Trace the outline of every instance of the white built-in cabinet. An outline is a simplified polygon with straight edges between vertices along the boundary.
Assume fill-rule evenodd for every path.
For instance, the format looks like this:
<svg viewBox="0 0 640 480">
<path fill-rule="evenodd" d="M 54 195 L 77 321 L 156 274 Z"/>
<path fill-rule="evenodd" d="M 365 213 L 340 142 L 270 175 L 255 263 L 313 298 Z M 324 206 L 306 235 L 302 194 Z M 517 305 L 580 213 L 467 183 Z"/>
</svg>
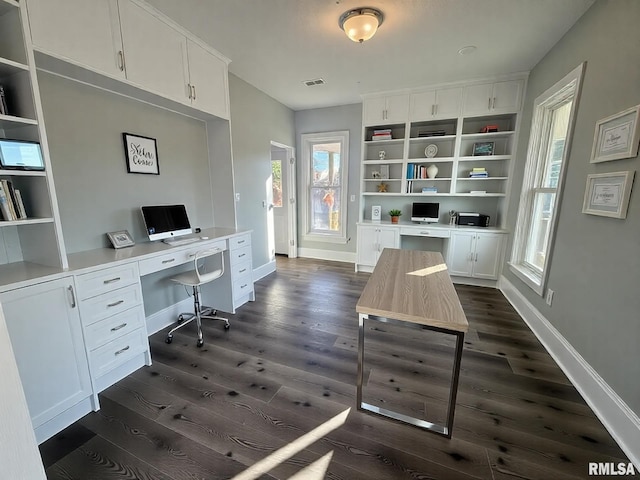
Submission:
<svg viewBox="0 0 640 480">
<path fill-rule="evenodd" d="M 364 103 L 363 108 L 363 123 L 366 125 L 375 125 L 385 123 L 405 122 L 409 109 L 409 94 L 395 94 L 389 95 L 373 97 Z"/>
<path fill-rule="evenodd" d="M 448 88 L 435 89 L 412 93 L 410 99 L 410 113 L 409 117 L 411 121 L 430 120 L 441 118 L 453 118 L 459 116 L 462 103 L 462 87 L 452 87 Z"/>
<path fill-rule="evenodd" d="M 400 244 L 399 228 L 390 226 L 376 225 L 358 225 L 357 234 L 358 239 L 357 250 L 356 271 L 361 267 L 374 267 L 376 264 L 384 248 L 399 248 Z"/>
<path fill-rule="evenodd" d="M 125 78 L 123 50 L 118 9 L 118 0 L 28 0 L 28 10 L 33 42 L 43 52 L 57 55 L 63 58 L 116 77 Z"/>
<path fill-rule="evenodd" d="M 227 67 L 229 61 L 141 0 L 27 0 L 31 20 L 33 44 L 36 50 L 50 56 L 125 82 L 146 91 L 174 101 L 220 118 L 229 119 Z"/>
<path fill-rule="evenodd" d="M 517 112 L 520 108 L 523 91 L 523 82 L 518 80 L 511 80 L 488 83 L 485 83 L 467 86 L 464 90 L 464 104 L 463 115 L 474 115 L 508 113 Z"/>
<path fill-rule="evenodd" d="M 63 278 L 17 289 L 0 294 L 0 302 L 5 314 L 7 326 L 37 441 L 41 442 L 91 410 L 92 389 L 73 277 Z"/>
<path fill-rule="evenodd" d="M 491 233 L 468 231 L 452 231 L 448 241 L 445 255 L 450 275 L 492 280 L 497 280 L 505 235 L 501 233 Z"/>
</svg>

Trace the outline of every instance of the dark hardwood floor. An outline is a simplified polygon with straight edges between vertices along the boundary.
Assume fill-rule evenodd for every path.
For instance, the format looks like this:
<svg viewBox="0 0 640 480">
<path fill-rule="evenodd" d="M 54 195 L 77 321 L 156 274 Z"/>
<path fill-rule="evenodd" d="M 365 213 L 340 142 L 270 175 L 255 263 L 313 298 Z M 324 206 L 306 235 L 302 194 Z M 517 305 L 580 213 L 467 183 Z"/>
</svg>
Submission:
<svg viewBox="0 0 640 480">
<path fill-rule="evenodd" d="M 564 479 L 588 477 L 588 462 L 629 462 L 587 405 L 499 291 L 475 287 L 455 286 L 471 326 L 465 342 L 452 440 L 355 409 L 357 350 L 357 317 L 354 307 L 369 275 L 353 272 L 353 264 L 278 257 L 278 272 L 256 283 L 256 301 L 242 307 L 236 315 L 229 315 L 231 329 L 225 332 L 219 322 L 205 325 L 205 346 L 198 350 L 191 327 L 176 332 L 172 345 L 165 344 L 162 332 L 150 337 L 153 362 L 100 394 L 101 407 L 40 446 L 49 479 L 226 479 L 230 478 L 363 479 Z M 431 419 L 443 416 L 452 357 L 452 340 L 439 334 L 367 323 L 365 400 Z M 245 469 L 274 461 L 253 475 Z"/>
</svg>

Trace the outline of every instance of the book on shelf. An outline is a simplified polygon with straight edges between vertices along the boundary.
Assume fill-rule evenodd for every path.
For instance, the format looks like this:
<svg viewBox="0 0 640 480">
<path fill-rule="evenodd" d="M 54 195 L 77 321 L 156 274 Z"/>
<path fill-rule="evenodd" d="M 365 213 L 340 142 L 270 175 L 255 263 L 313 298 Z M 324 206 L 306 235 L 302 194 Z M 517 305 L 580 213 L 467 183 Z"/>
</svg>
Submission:
<svg viewBox="0 0 640 480">
<path fill-rule="evenodd" d="M 422 189 L 422 193 L 437 193 L 437 188 L 435 187 L 423 187 Z"/>
<path fill-rule="evenodd" d="M 375 132 L 372 136 L 372 141 L 379 140 L 390 140 L 392 139 L 392 135 L 390 133 L 388 134 L 375 134 Z"/>
<path fill-rule="evenodd" d="M 7 180 L 2 179 L 1 183 L 7 199 L 7 203 L 9 211 L 8 219 L 13 220 L 18 220 L 17 210 L 16 212 L 14 197 L 15 199 L 15 191 L 14 193 L 12 182 Z"/>
<path fill-rule="evenodd" d="M 9 221 L 13 220 L 11 212 L 9 205 L 9 201 L 4 189 L 4 185 L 0 181 L 0 212 L 4 220 Z"/>
<path fill-rule="evenodd" d="M 23 201 L 21 193 L 19 189 L 14 189 L 15 193 L 16 200 L 17 206 L 17 214 L 19 214 L 19 218 L 22 219 L 26 219 L 28 218 L 26 212 Z"/>
<path fill-rule="evenodd" d="M 475 195 L 483 195 L 487 193 L 486 190 L 472 190 L 471 189 L 470 194 Z"/>
<path fill-rule="evenodd" d="M 442 136 L 446 135 L 446 134 L 445 130 L 431 130 L 427 131 L 423 130 L 419 130 L 418 133 L 418 137 L 427 137 L 438 136 Z"/>
<path fill-rule="evenodd" d="M 488 177 L 488 173 L 484 167 L 475 167 L 470 171 L 469 176 L 472 178 L 484 178 Z"/>
<path fill-rule="evenodd" d="M 0 84 L 0 115 L 8 115 L 8 110 L 6 100 L 6 95 L 4 87 Z"/>
</svg>

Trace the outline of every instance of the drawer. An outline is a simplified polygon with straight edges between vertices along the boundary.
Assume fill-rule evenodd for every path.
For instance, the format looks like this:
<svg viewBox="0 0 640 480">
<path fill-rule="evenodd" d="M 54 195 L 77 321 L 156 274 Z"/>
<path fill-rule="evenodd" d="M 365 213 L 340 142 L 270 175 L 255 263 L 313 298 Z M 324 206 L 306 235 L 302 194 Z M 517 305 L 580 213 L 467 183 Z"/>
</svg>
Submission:
<svg viewBox="0 0 640 480">
<path fill-rule="evenodd" d="M 85 342 L 88 350 L 93 350 L 139 328 L 145 327 L 145 319 L 144 310 L 141 305 L 92 324 L 84 328 Z"/>
<path fill-rule="evenodd" d="M 235 280 L 243 276 L 248 275 L 252 273 L 252 264 L 251 259 L 243 262 L 238 262 L 235 264 L 231 265 L 231 278 Z"/>
<path fill-rule="evenodd" d="M 247 261 L 251 263 L 251 244 L 243 247 L 232 250 L 228 252 L 230 264 L 232 266 L 247 262 Z"/>
<path fill-rule="evenodd" d="M 76 283 L 79 299 L 81 300 L 96 296 L 109 291 L 139 282 L 139 273 L 137 263 L 133 262 L 128 264 L 76 276 Z"/>
<path fill-rule="evenodd" d="M 139 264 L 140 275 L 145 275 L 190 262 L 192 262 L 196 253 L 202 250 L 217 248 L 224 250 L 226 249 L 226 242 L 222 240 L 193 244 L 183 247 L 173 247 L 169 252 L 140 261 Z"/>
<path fill-rule="evenodd" d="M 80 304 L 81 317 L 83 325 L 90 325 L 100 320 L 125 311 L 129 309 L 142 304 L 142 294 L 140 286 L 137 282 L 136 284 L 106 293 L 100 296 L 81 301 Z"/>
<path fill-rule="evenodd" d="M 426 226 L 424 227 L 401 227 L 400 232 L 400 236 L 421 236 L 425 237 L 446 238 L 450 238 L 450 230 L 446 229 L 436 228 L 430 228 Z"/>
<path fill-rule="evenodd" d="M 249 233 L 239 235 L 229 238 L 229 250 L 233 250 L 252 245 L 251 244 L 251 234 Z"/>
<path fill-rule="evenodd" d="M 251 275 L 247 275 L 233 281 L 233 299 L 236 300 L 252 292 L 253 290 L 253 283 Z"/>
<path fill-rule="evenodd" d="M 139 329 L 106 344 L 89 353 L 92 377 L 96 378 L 103 375 L 142 352 L 148 350 L 148 342 L 146 334 L 146 329 Z"/>
</svg>

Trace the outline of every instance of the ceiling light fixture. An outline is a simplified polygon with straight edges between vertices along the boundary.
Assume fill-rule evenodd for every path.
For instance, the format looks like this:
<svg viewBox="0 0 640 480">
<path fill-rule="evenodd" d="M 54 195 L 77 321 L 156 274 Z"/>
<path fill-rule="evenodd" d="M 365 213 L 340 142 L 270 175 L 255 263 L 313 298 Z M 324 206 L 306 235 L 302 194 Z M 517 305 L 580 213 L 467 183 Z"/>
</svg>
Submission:
<svg viewBox="0 0 640 480">
<path fill-rule="evenodd" d="M 340 16 L 339 23 L 340 27 L 352 41 L 361 43 L 372 38 L 383 21 L 383 15 L 381 11 L 373 8 L 366 7 L 362 7 L 347 11 Z"/>
</svg>

